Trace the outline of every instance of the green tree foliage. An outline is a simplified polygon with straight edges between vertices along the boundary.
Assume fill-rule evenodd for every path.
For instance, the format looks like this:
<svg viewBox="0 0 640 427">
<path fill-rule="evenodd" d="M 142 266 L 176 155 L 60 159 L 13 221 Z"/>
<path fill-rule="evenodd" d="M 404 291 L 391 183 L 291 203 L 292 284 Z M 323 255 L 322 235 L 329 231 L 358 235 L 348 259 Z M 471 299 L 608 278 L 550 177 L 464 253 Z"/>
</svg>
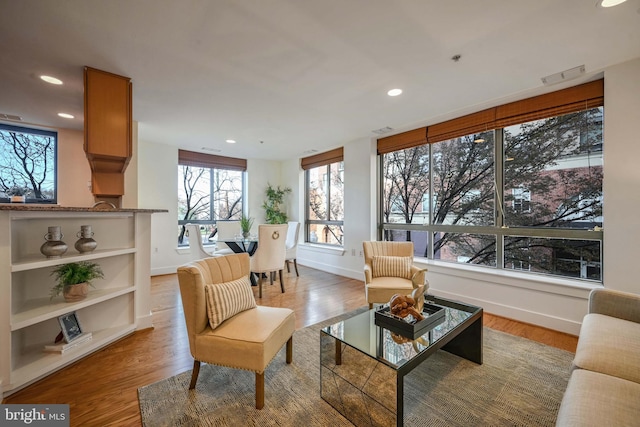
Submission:
<svg viewBox="0 0 640 427">
<path fill-rule="evenodd" d="M 287 223 L 288 219 L 286 212 L 286 207 L 284 206 L 285 200 L 285 196 L 292 191 L 289 187 L 282 188 L 278 186 L 274 188 L 270 183 L 266 190 L 266 199 L 262 206 L 265 210 L 265 219 L 268 224 L 282 224 Z"/>
</svg>

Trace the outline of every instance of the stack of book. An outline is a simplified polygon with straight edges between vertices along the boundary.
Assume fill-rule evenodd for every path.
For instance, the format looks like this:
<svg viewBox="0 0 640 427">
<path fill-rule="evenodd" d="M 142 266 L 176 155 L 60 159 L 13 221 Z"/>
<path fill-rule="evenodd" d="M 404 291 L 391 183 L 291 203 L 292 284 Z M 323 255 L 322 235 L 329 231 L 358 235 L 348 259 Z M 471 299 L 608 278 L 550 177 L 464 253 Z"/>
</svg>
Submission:
<svg viewBox="0 0 640 427">
<path fill-rule="evenodd" d="M 61 354 L 67 351 L 86 343 L 92 339 L 92 334 L 89 332 L 80 335 L 69 343 L 63 342 L 65 343 L 53 344 L 44 346 L 44 351 L 47 352 L 59 353 Z"/>
</svg>

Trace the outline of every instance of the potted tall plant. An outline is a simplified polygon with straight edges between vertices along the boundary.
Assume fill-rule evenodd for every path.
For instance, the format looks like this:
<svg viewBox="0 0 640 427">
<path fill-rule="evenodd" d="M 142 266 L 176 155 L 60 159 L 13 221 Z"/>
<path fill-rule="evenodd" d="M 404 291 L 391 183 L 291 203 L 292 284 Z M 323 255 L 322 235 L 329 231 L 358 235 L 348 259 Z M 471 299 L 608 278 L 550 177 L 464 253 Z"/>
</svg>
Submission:
<svg viewBox="0 0 640 427">
<path fill-rule="evenodd" d="M 93 286 L 92 279 L 105 278 L 101 268 L 98 264 L 86 261 L 82 261 L 59 265 L 50 274 L 55 276 L 57 283 L 51 290 L 51 299 L 62 293 L 66 302 L 73 302 L 80 301 L 86 298 L 89 286 Z"/>
<path fill-rule="evenodd" d="M 278 186 L 275 188 L 268 184 L 266 194 L 267 200 L 262 204 L 265 211 L 266 222 L 270 224 L 282 224 L 287 223 L 288 217 L 286 213 L 286 209 L 283 205 L 285 196 L 292 191 L 289 187 L 282 188 Z"/>
<path fill-rule="evenodd" d="M 250 232 L 254 222 L 254 218 L 246 216 L 243 213 L 240 220 L 240 224 L 242 232 L 244 238 L 248 238 L 250 234 Z"/>
</svg>

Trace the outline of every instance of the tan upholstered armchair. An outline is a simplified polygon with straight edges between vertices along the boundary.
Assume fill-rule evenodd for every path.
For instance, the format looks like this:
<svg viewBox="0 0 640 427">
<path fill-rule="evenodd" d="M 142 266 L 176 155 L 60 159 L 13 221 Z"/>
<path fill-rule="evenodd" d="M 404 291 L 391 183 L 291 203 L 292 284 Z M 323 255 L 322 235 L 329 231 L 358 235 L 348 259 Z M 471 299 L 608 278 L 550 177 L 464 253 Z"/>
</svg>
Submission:
<svg viewBox="0 0 640 427">
<path fill-rule="evenodd" d="M 414 289 L 425 284 L 425 292 L 429 288 L 424 275 L 427 270 L 413 265 L 413 242 L 365 241 L 363 245 L 364 255 L 365 294 L 370 309 L 374 303 L 387 303 L 394 294 L 401 294 L 406 295 L 411 294 Z"/>
<path fill-rule="evenodd" d="M 264 370 L 286 342 L 286 363 L 292 362 L 292 337 L 295 327 L 295 315 L 291 309 L 259 306 L 255 306 L 255 300 L 248 281 L 249 269 L 249 255 L 244 253 L 202 259 L 178 268 L 178 276 L 191 354 L 195 360 L 189 389 L 195 388 L 201 362 L 256 372 L 256 408 L 261 409 L 264 405 Z M 212 329 L 211 323 L 211 307 L 226 304 L 228 300 L 240 300 L 247 300 L 253 307 L 234 314 Z M 242 286 L 248 286 L 248 290 L 237 291 L 230 285 L 238 283 Z M 225 297 L 217 299 L 212 296 L 219 292 L 226 292 Z M 213 292 L 210 286 L 215 286 Z"/>
</svg>

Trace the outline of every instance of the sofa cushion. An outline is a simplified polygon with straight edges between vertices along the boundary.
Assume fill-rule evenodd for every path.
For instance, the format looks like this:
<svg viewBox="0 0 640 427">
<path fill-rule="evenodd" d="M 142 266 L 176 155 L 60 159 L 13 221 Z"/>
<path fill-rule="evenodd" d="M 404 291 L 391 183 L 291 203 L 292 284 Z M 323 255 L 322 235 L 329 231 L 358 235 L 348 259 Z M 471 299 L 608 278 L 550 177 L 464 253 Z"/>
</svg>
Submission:
<svg viewBox="0 0 640 427">
<path fill-rule="evenodd" d="M 633 322 L 599 314 L 592 314 L 585 315 L 581 329 L 574 361 L 574 365 L 580 368 L 613 376 L 635 382 L 640 384 L 640 324 Z"/>
<path fill-rule="evenodd" d="M 248 277 L 246 276 L 233 281 L 221 283 L 205 285 L 207 312 L 211 328 L 215 329 L 224 321 L 243 311 L 256 307 L 256 304 Z"/>
<path fill-rule="evenodd" d="M 372 274 L 373 278 L 382 277 L 398 277 L 406 279 L 411 279 L 411 269 L 413 258 L 411 257 L 385 256 L 373 256 L 372 261 Z"/>
<path fill-rule="evenodd" d="M 579 369 L 575 369 L 572 374 L 561 404 L 557 419 L 556 426 L 560 427 L 611 426 L 629 426 L 636 425 L 640 419 L 640 384 L 595 372 Z"/>
</svg>

